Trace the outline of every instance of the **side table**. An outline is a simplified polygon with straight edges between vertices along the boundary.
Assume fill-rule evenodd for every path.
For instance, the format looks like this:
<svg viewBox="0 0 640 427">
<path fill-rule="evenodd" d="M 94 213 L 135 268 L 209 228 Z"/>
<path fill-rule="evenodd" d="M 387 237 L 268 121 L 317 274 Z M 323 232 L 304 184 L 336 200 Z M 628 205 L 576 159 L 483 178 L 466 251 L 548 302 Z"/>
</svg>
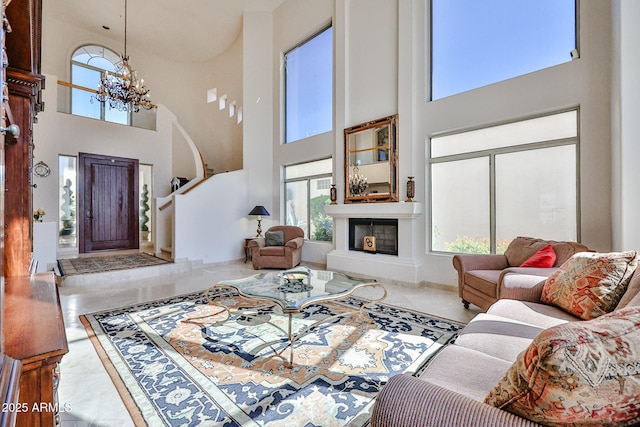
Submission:
<svg viewBox="0 0 640 427">
<path fill-rule="evenodd" d="M 248 245 L 251 240 L 255 239 L 255 237 L 250 237 L 248 238 L 244 238 L 244 246 L 245 258 L 244 262 L 245 264 L 249 258 L 250 260 L 252 256 L 251 251 L 251 250 Z"/>
</svg>

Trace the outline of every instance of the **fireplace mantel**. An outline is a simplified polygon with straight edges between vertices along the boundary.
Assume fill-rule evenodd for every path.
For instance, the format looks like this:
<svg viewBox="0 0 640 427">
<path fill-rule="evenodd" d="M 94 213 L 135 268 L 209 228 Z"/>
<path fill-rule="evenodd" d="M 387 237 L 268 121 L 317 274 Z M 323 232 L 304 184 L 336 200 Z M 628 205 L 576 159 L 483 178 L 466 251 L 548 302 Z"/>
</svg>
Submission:
<svg viewBox="0 0 640 427">
<path fill-rule="evenodd" d="M 413 285 L 420 284 L 420 271 L 422 266 L 417 251 L 418 223 L 423 214 L 423 204 L 416 202 L 392 202 L 388 203 L 360 203 L 327 205 L 324 212 L 334 219 L 334 239 L 335 249 L 327 254 L 327 268 L 351 273 L 357 276 L 366 276 Z M 398 220 L 398 255 L 372 254 L 349 250 L 348 222 L 350 218 L 385 218 Z"/>
<path fill-rule="evenodd" d="M 325 208 L 325 213 L 334 218 L 386 218 L 409 219 L 419 217 L 423 212 L 423 204 L 415 202 L 400 202 L 396 203 L 368 203 L 327 205 Z"/>
</svg>

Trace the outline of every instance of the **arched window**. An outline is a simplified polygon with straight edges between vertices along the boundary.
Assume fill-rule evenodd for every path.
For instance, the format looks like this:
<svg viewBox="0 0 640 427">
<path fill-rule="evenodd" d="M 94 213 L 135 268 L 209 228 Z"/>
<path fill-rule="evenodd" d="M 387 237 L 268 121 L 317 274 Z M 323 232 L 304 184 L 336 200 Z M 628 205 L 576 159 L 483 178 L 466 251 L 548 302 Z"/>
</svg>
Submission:
<svg viewBox="0 0 640 427">
<path fill-rule="evenodd" d="M 98 88 L 101 79 L 106 71 L 115 73 L 115 65 L 121 61 L 121 56 L 106 47 L 95 45 L 86 45 L 76 49 L 71 58 L 71 83 L 91 90 L 91 92 L 76 88 L 72 89 L 71 102 L 71 114 L 127 125 L 131 123 L 130 113 L 109 108 L 96 100 L 94 91 Z"/>
</svg>

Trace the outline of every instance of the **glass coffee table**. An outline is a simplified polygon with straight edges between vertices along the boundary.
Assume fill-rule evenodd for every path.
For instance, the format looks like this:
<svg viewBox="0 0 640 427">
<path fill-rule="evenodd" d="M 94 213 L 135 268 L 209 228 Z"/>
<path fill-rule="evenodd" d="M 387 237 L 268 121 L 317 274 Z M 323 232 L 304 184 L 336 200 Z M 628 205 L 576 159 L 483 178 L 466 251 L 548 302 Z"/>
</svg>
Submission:
<svg viewBox="0 0 640 427">
<path fill-rule="evenodd" d="M 322 270 L 315 270 L 305 267 L 299 267 L 291 270 L 263 272 L 243 279 L 222 281 L 206 290 L 205 294 L 209 304 L 219 307 L 228 314 L 225 319 L 211 323 L 210 328 L 225 323 L 235 314 L 243 316 L 259 316 L 260 310 L 278 306 L 284 314 L 288 316 L 288 327 L 284 329 L 268 321 L 266 322 L 280 330 L 283 334 L 282 338 L 287 344 L 285 348 L 273 352 L 284 359 L 288 367 L 292 367 L 295 342 L 318 326 L 343 316 L 356 315 L 365 322 L 375 324 L 364 310 L 366 306 L 382 301 L 386 298 L 387 292 L 384 286 L 372 279 L 361 279 L 350 277 L 342 273 Z M 367 301 L 357 308 L 340 305 L 340 312 L 317 321 L 299 331 L 293 332 L 293 316 L 300 313 L 306 307 L 313 304 L 322 304 L 345 297 L 364 287 L 380 288 L 382 293 L 379 298 Z M 242 310 L 233 310 L 214 300 L 210 294 L 222 288 L 229 288 L 257 304 Z M 281 353 L 290 348 L 288 363 Z M 205 336 L 207 328 L 203 328 Z"/>
</svg>

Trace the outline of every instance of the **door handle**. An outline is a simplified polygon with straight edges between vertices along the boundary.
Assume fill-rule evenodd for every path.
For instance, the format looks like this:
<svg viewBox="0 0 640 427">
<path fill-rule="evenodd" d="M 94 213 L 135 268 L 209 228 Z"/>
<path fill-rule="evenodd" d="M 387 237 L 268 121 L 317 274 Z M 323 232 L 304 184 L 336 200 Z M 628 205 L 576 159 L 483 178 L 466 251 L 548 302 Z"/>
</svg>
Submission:
<svg viewBox="0 0 640 427">
<path fill-rule="evenodd" d="M 91 217 L 91 212 L 88 208 L 85 212 L 85 218 L 89 219 L 93 217 Z"/>
</svg>

